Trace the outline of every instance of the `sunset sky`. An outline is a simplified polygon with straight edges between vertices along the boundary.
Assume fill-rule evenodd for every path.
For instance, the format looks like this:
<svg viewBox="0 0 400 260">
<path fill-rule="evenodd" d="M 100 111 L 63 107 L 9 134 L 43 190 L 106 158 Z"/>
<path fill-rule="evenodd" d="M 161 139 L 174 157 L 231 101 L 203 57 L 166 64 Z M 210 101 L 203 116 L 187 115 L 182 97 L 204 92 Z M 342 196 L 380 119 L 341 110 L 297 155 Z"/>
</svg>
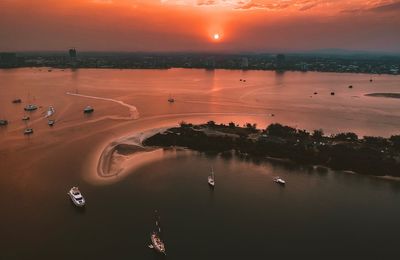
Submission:
<svg viewBox="0 0 400 260">
<path fill-rule="evenodd" d="M 300 51 L 336 48 L 355 50 L 364 50 L 400 52 L 400 1 L 385 0 L 201 0 L 0 0 L 0 51 L 55 50 L 63 50 L 74 47 L 82 51 L 271 51 Z"/>
</svg>

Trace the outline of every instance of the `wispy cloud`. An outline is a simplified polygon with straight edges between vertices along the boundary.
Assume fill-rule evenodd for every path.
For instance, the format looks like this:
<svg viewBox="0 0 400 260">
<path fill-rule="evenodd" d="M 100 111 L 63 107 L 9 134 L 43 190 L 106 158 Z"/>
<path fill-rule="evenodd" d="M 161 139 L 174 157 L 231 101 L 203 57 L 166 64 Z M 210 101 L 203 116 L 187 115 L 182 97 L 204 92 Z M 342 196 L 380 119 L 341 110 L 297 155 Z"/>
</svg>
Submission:
<svg viewBox="0 0 400 260">
<path fill-rule="evenodd" d="M 399 12 L 400 10 L 400 1 L 396 1 L 396 2 L 385 4 L 379 5 L 372 8 L 368 9 L 368 11 L 375 12 Z"/>
<path fill-rule="evenodd" d="M 333 11 L 346 12 L 351 12 L 363 10 L 363 11 L 367 10 L 375 12 L 383 12 L 395 10 L 400 10 L 400 1 L 396 0 L 371 0 L 367 1 L 363 0 L 351 0 L 347 1 L 337 0 L 160 0 L 161 4 L 205 7 L 214 7 L 229 8 L 233 10 L 248 10 L 261 9 L 272 11 L 289 10 L 306 11 L 317 8 Z"/>
</svg>

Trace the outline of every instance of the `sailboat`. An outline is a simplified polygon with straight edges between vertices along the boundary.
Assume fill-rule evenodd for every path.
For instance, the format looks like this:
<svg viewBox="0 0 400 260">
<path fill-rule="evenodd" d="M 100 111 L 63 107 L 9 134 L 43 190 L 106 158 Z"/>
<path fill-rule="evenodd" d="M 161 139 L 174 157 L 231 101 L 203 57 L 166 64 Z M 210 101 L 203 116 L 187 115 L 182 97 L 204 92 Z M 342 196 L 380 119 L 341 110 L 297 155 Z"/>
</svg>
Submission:
<svg viewBox="0 0 400 260">
<path fill-rule="evenodd" d="M 150 234 L 151 242 L 151 243 L 149 246 L 149 248 L 151 248 L 158 252 L 163 254 L 166 255 L 166 251 L 164 242 L 162 241 L 161 234 L 161 229 L 160 222 L 157 210 L 155 212 L 156 221 L 155 219 L 155 227 L 154 231 Z"/>
<path fill-rule="evenodd" d="M 168 99 L 168 102 L 173 103 L 175 102 L 175 99 L 170 95 Z"/>
<path fill-rule="evenodd" d="M 208 177 L 208 183 L 213 189 L 215 185 L 215 178 L 213 168 L 211 168 L 211 172 L 209 176 Z"/>
</svg>

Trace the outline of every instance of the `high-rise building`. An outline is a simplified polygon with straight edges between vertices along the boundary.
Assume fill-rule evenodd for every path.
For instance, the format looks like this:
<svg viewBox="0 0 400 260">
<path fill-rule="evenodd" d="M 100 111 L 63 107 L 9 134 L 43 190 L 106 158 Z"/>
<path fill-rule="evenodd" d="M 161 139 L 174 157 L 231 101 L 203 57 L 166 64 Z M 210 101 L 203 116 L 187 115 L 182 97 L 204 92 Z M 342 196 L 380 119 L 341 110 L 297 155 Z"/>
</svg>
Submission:
<svg viewBox="0 0 400 260">
<path fill-rule="evenodd" d="M 241 68 L 243 69 L 247 69 L 249 66 L 249 61 L 247 57 L 243 57 L 241 63 Z"/>
<path fill-rule="evenodd" d="M 75 48 L 71 48 L 70 50 L 69 48 L 69 55 L 71 59 L 75 59 L 77 56 L 77 52 Z"/>
<path fill-rule="evenodd" d="M 282 70 L 280 69 L 284 69 L 285 67 L 285 61 L 286 59 L 284 54 L 278 54 L 276 57 L 276 68 Z"/>
</svg>

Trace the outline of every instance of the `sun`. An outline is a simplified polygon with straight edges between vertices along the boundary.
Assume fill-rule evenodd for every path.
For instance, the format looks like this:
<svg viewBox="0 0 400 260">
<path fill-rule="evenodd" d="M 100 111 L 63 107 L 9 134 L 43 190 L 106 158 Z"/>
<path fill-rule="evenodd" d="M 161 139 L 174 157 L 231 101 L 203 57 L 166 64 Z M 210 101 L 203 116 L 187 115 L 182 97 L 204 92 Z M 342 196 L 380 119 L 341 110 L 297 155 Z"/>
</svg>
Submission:
<svg viewBox="0 0 400 260">
<path fill-rule="evenodd" d="M 219 33 L 214 33 L 212 37 L 213 37 L 213 40 L 218 41 L 219 41 L 221 37 Z"/>
</svg>

